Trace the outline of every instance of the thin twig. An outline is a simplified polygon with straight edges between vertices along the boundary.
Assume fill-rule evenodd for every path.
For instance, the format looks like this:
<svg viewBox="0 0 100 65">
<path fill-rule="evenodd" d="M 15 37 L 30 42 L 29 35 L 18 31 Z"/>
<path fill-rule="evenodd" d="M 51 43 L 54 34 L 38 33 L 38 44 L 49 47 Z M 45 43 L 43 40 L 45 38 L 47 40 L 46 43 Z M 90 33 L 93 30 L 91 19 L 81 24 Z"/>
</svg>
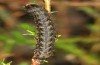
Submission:
<svg viewBox="0 0 100 65">
<path fill-rule="evenodd" d="M 51 12 L 51 8 L 50 3 L 51 0 L 44 0 L 45 6 L 45 8 L 48 12 L 49 14 Z"/>
<path fill-rule="evenodd" d="M 32 64 L 30 65 L 40 65 L 40 61 L 37 59 L 32 59 Z"/>
</svg>

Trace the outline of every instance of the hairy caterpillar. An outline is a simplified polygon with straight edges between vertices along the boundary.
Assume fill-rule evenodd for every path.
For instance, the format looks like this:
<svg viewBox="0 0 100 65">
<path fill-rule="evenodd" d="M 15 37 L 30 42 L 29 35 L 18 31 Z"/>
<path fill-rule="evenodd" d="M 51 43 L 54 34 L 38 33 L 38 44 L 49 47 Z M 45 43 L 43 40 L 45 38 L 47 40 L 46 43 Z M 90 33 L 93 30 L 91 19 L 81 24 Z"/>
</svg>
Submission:
<svg viewBox="0 0 100 65">
<path fill-rule="evenodd" d="M 38 32 L 38 37 L 36 47 L 34 51 L 34 54 L 33 59 L 38 59 L 43 60 L 48 58 L 48 57 L 52 56 L 54 45 L 53 43 L 55 42 L 55 35 L 56 37 L 53 25 L 51 21 L 52 21 L 50 15 L 51 14 L 47 14 L 49 13 L 43 8 L 42 7 L 35 4 L 30 4 L 25 7 L 27 12 L 34 18 L 34 21 L 36 21 L 36 24 Z"/>
</svg>

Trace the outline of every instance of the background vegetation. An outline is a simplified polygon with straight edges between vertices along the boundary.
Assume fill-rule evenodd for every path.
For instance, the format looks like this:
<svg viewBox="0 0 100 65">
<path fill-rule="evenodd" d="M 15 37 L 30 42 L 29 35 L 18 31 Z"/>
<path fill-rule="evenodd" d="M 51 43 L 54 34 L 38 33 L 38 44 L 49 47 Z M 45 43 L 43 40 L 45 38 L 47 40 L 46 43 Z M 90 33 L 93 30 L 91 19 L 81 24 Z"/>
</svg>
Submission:
<svg viewBox="0 0 100 65">
<path fill-rule="evenodd" d="M 70 1 L 62 0 L 53 0 L 54 3 L 55 1 L 55 6 L 54 4 L 52 4 L 52 11 L 58 11 L 52 14 L 53 16 L 55 27 L 58 35 L 62 35 L 61 36 L 57 41 L 55 44 L 55 52 L 53 57 L 49 59 L 48 58 L 49 63 L 44 63 L 44 65 L 99 65 L 100 63 L 100 17 L 100 7 L 98 6 L 88 6 L 80 7 L 72 6 L 68 6 L 64 8 L 65 4 L 61 5 L 59 5 L 61 2 L 63 3 L 71 1 L 81 2 L 82 1 L 81 0 L 69 0 Z M 30 65 L 32 56 L 33 56 L 33 51 L 35 47 L 36 42 L 36 38 L 35 40 L 37 30 L 36 30 L 34 22 L 32 18 L 26 13 L 24 9 L 24 5 L 30 1 L 24 0 L 0 0 L 0 55 L 1 65 L 5 65 L 2 62 L 3 58 L 4 59 L 6 60 L 3 62 L 7 63 L 12 61 L 11 65 Z M 36 1 L 39 5 L 43 6 L 42 2 L 41 4 L 41 0 L 36 0 Z M 82 0 L 83 1 L 86 2 L 88 1 L 86 0 Z M 94 2 L 91 0 L 87 2 L 92 2 Z M 32 2 L 33 2 L 33 0 L 29 0 Z M 58 5 L 56 4 L 58 3 Z"/>
</svg>

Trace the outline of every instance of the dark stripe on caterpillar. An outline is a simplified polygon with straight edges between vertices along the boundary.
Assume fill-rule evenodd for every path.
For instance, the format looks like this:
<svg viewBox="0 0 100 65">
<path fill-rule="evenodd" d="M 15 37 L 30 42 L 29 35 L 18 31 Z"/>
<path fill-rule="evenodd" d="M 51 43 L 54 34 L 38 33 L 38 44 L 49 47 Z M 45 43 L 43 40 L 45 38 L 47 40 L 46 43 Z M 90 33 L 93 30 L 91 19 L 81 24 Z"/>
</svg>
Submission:
<svg viewBox="0 0 100 65">
<path fill-rule="evenodd" d="M 42 8 L 42 7 L 35 4 L 30 4 L 26 6 L 26 10 L 34 19 L 35 22 L 36 20 L 36 24 L 38 32 L 38 37 L 36 47 L 34 51 L 34 54 L 33 59 L 38 59 L 43 60 L 49 58 L 51 56 L 52 56 L 54 49 L 53 50 L 54 46 L 55 38 L 56 37 L 54 28 L 52 22 L 52 20 L 49 13 L 48 13 L 46 9 Z"/>
</svg>

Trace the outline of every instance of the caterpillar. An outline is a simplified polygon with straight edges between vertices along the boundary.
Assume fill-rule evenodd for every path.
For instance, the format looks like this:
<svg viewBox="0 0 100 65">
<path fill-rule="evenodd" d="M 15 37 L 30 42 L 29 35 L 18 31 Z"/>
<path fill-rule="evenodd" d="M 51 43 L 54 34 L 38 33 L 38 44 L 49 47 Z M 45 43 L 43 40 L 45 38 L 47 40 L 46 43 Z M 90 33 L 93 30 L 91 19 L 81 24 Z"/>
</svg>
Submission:
<svg viewBox="0 0 100 65">
<path fill-rule="evenodd" d="M 44 60 L 50 57 L 51 56 L 52 56 L 54 49 L 54 44 L 56 35 L 55 32 L 51 17 L 50 15 L 45 8 L 42 7 L 35 4 L 28 4 L 30 5 L 26 5 L 25 8 L 28 13 L 34 18 L 34 20 L 36 23 L 37 31 L 38 29 L 37 42 L 36 47 L 34 51 L 33 59 L 37 59 Z"/>
</svg>

